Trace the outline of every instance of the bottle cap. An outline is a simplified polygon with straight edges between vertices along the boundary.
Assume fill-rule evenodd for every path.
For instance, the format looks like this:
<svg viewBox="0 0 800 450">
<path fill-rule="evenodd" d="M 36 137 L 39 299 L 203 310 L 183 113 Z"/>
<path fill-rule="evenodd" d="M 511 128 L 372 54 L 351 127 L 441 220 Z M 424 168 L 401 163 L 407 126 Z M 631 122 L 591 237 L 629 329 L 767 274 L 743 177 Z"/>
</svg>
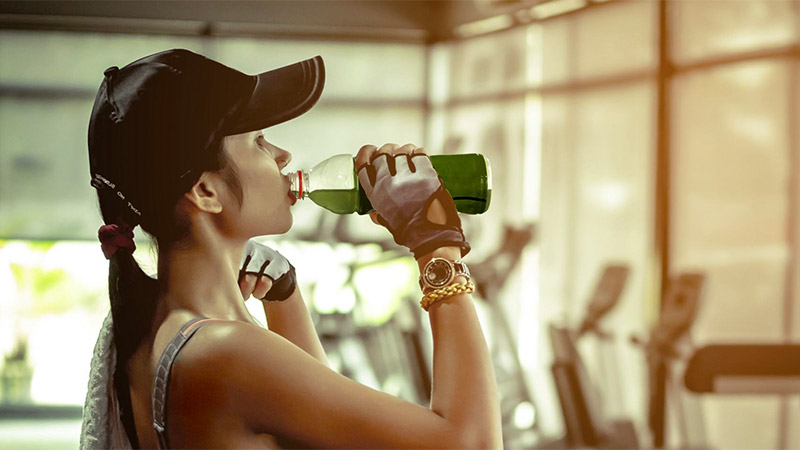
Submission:
<svg viewBox="0 0 800 450">
<path fill-rule="evenodd" d="M 291 183 L 290 188 L 290 192 L 299 200 L 304 198 L 308 196 L 307 189 L 308 182 L 308 177 L 306 173 L 302 170 L 298 170 L 298 171 L 288 174 Z"/>
</svg>

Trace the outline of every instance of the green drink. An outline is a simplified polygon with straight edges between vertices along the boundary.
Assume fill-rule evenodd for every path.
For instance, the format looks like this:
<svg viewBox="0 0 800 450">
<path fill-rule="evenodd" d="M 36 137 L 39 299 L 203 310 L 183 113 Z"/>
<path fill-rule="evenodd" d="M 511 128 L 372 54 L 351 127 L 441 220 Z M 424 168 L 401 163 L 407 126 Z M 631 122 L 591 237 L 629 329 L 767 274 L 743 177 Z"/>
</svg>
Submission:
<svg viewBox="0 0 800 450">
<path fill-rule="evenodd" d="M 354 160 L 351 155 L 336 155 L 318 164 L 308 172 L 300 171 L 292 175 L 292 192 L 298 199 L 308 197 L 316 204 L 338 214 L 349 214 L 355 212 L 364 215 L 374 210 L 360 184 L 356 173 Z M 461 155 L 430 155 L 432 165 L 442 180 L 445 187 L 453 198 L 458 211 L 467 214 L 480 214 L 488 210 L 491 199 L 491 168 L 488 159 L 478 154 L 465 154 Z"/>
<path fill-rule="evenodd" d="M 338 214 L 348 214 L 359 211 L 356 205 L 359 203 L 359 194 L 364 192 L 356 189 L 347 190 L 327 189 L 318 189 L 308 193 L 308 198 L 318 205 Z"/>
</svg>

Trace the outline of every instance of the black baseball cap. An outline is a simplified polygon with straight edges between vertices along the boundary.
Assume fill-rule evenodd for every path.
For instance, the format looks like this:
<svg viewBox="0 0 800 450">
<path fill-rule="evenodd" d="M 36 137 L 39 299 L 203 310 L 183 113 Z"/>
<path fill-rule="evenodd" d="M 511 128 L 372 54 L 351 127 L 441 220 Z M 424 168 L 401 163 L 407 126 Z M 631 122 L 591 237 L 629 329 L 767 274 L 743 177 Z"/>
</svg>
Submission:
<svg viewBox="0 0 800 450">
<path fill-rule="evenodd" d="M 305 113 L 318 101 L 324 87 L 325 73 L 323 59 L 319 56 L 255 75 L 248 75 L 208 58 L 184 49 L 172 49 L 144 57 L 121 68 L 114 66 L 106 70 L 95 100 L 88 128 L 88 145 L 92 185 L 98 189 L 113 188 L 121 198 L 128 201 L 132 211 L 141 216 L 140 205 L 152 204 L 153 198 L 164 195 L 177 196 L 187 191 L 215 158 L 223 137 L 262 129 L 288 121 Z"/>
</svg>

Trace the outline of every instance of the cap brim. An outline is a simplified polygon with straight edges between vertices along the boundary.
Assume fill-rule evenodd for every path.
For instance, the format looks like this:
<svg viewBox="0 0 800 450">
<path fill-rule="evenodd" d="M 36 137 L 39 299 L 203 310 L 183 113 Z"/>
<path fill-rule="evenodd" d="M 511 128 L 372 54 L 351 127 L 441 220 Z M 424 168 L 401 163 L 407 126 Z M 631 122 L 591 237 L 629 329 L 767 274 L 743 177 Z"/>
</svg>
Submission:
<svg viewBox="0 0 800 450">
<path fill-rule="evenodd" d="M 325 74 L 323 60 L 320 56 L 316 57 L 253 76 L 255 80 L 255 86 L 245 107 L 237 114 L 234 122 L 227 131 L 230 134 L 238 134 L 262 129 L 279 124 L 300 116 L 314 106 L 320 97 L 324 86 Z"/>
</svg>

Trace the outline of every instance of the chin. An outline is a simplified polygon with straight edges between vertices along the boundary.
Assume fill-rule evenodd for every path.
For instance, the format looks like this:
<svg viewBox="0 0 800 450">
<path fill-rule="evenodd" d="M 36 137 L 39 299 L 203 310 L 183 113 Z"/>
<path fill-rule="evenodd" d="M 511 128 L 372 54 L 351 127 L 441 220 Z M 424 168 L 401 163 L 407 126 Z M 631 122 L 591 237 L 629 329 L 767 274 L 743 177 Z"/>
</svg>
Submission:
<svg viewBox="0 0 800 450">
<path fill-rule="evenodd" d="M 288 232 L 291 228 L 293 224 L 293 217 L 291 213 L 284 215 L 285 219 L 280 221 L 280 223 L 276 223 L 274 229 L 274 233 L 270 234 L 283 234 Z"/>
<path fill-rule="evenodd" d="M 284 234 L 288 232 L 291 228 L 293 224 L 293 221 L 290 219 L 286 225 L 286 226 L 281 229 L 277 234 Z"/>
<path fill-rule="evenodd" d="M 293 224 L 293 219 L 290 215 L 289 218 L 284 220 L 276 221 L 272 221 L 267 228 L 263 228 L 257 231 L 256 236 L 279 235 L 287 233 L 291 228 Z"/>
</svg>

